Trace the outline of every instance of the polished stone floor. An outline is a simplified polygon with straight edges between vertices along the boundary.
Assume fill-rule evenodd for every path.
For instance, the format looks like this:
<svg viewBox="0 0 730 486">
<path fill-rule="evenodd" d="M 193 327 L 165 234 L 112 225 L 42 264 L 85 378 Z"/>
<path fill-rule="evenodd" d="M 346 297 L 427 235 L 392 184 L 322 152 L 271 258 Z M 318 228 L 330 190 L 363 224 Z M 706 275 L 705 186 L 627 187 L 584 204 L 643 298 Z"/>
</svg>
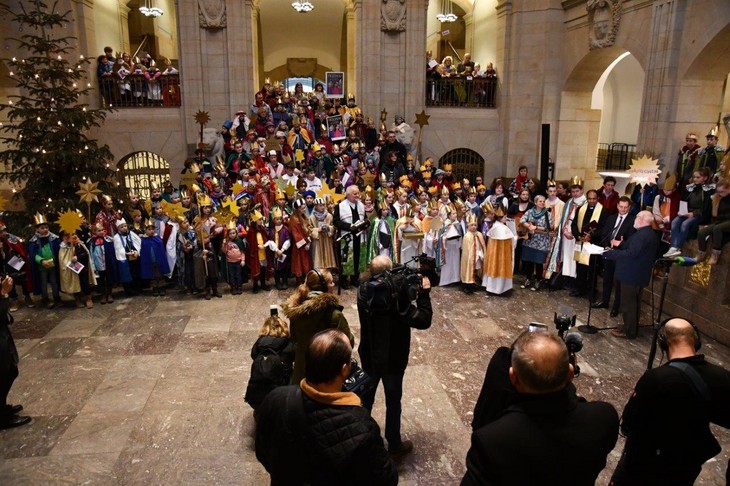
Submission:
<svg viewBox="0 0 730 486">
<path fill-rule="evenodd" d="M 253 422 L 251 409 L 242 401 L 251 362 L 249 352 L 271 304 L 280 303 L 291 291 L 272 291 L 253 296 L 250 292 L 208 301 L 168 292 L 167 297 L 118 298 L 112 305 L 98 305 L 93 309 L 24 309 L 16 311 L 13 332 L 21 355 L 20 376 L 10 394 L 11 403 L 22 403 L 34 422 L 24 427 L 0 432 L 0 484 L 231 484 L 268 485 L 268 475 L 255 459 L 252 440 Z M 586 301 L 569 297 L 566 292 L 532 292 L 517 288 L 507 296 L 467 295 L 456 288 L 438 288 L 433 290 L 434 314 L 432 329 L 414 332 L 410 364 L 405 376 L 403 434 L 414 442 L 416 450 L 399 465 L 401 485 L 457 485 L 464 472 L 464 459 L 469 446 L 471 415 L 488 360 L 498 345 L 507 345 L 531 320 L 552 324 L 553 314 L 562 305 L 575 306 L 579 322 L 587 319 Z M 606 332 L 586 336 L 579 360 L 583 373 L 575 380 L 579 393 L 589 399 L 609 400 L 620 411 L 645 366 L 650 343 L 649 329 L 643 329 L 638 340 L 630 342 L 612 337 Z M 715 429 L 724 451 L 705 465 L 698 484 L 723 484 L 730 445 L 729 431 Z M 702 350 L 713 361 L 730 367 L 730 350 L 707 339 Z M 342 295 L 345 314 L 356 336 L 360 335 L 353 290 Z M 621 438 L 597 484 L 606 484 L 623 444 Z M 593 313 L 592 324 L 601 327 L 617 324 L 604 309 Z M 383 400 L 380 394 L 373 413 L 383 427 Z M 570 464 L 570 450 L 565 450 L 565 462 Z"/>
</svg>

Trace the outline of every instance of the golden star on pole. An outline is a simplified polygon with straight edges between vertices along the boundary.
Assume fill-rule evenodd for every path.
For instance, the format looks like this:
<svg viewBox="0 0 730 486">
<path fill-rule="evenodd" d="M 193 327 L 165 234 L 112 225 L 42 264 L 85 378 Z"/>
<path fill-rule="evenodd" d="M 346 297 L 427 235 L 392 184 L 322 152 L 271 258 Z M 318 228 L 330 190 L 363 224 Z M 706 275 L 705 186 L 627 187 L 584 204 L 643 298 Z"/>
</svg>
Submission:
<svg viewBox="0 0 730 486">
<path fill-rule="evenodd" d="M 289 182 L 284 190 L 284 191 L 287 195 L 289 199 L 291 199 L 297 191 L 293 184 Z"/>
<path fill-rule="evenodd" d="M 57 222 L 60 228 L 64 233 L 71 234 L 75 233 L 81 226 L 82 222 L 82 218 L 78 212 L 72 210 L 68 210 L 62 213 L 59 213 L 59 218 Z"/>
<path fill-rule="evenodd" d="M 181 203 L 168 203 L 166 207 L 166 212 L 169 217 L 173 220 L 177 220 L 179 216 L 184 216 L 186 210 Z"/>
<path fill-rule="evenodd" d="M 80 201 L 90 205 L 94 201 L 98 202 L 98 197 L 102 192 L 98 187 L 98 183 L 94 183 L 90 178 L 85 181 L 79 184 L 80 190 L 76 191 L 76 195 L 80 196 Z"/>
<path fill-rule="evenodd" d="M 429 125 L 428 119 L 429 121 L 430 115 L 425 114 L 425 110 L 422 110 L 422 112 L 416 114 L 416 119 L 415 123 L 422 129 L 424 125 Z"/>
<path fill-rule="evenodd" d="M 344 194 L 337 194 L 333 188 L 330 188 L 326 182 L 323 182 L 322 189 L 317 193 L 318 197 L 327 198 L 331 198 L 335 203 L 339 203 L 345 197 Z"/>
<path fill-rule="evenodd" d="M 237 203 L 237 201 L 232 200 L 228 200 L 223 202 L 222 207 L 233 214 L 236 218 L 239 216 L 240 208 Z"/>
<path fill-rule="evenodd" d="M 211 119 L 209 113 L 205 111 L 199 110 L 194 116 L 196 123 L 202 126 L 210 122 Z"/>
</svg>

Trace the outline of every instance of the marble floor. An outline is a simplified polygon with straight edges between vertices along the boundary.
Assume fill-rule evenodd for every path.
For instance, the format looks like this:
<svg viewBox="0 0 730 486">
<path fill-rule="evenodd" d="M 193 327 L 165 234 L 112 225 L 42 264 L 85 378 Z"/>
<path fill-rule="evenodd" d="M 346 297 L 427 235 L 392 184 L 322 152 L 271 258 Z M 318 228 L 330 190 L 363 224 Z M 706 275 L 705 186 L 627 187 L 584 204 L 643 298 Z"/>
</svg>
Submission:
<svg viewBox="0 0 730 486">
<path fill-rule="evenodd" d="M 117 298 L 113 304 L 87 309 L 19 309 L 12 328 L 21 357 L 20 374 L 11 392 L 10 402 L 23 404 L 32 424 L 0 432 L 0 484 L 229 484 L 268 485 L 268 475 L 255 459 L 252 437 L 254 424 L 250 407 L 242 401 L 251 362 L 249 354 L 259 326 L 269 311 L 269 305 L 282 302 L 292 291 L 270 291 L 253 296 L 250 292 L 208 301 L 168 292 L 166 297 Z M 517 288 L 507 296 L 467 295 L 456 288 L 438 288 L 433 290 L 434 316 L 432 329 L 413 332 L 411 359 L 406 373 L 403 406 L 403 434 L 414 442 L 416 450 L 399 465 L 401 485 L 457 485 L 464 472 L 464 459 L 470 443 L 471 416 L 489 358 L 498 346 L 507 345 L 531 320 L 552 324 L 553 314 L 562 305 L 574 305 L 579 322 L 587 319 L 587 301 L 570 298 L 566 292 L 532 292 Z M 607 400 L 621 410 L 636 380 L 645 369 L 650 342 L 650 329 L 641 329 L 640 338 L 631 342 L 615 338 L 606 332 L 585 336 L 584 349 L 578 355 L 583 374 L 575 379 L 579 393 L 591 400 Z M 723 484 L 730 447 L 730 432 L 715 428 L 724 451 L 705 465 L 698 484 Z M 730 350 L 708 339 L 703 342 L 703 352 L 715 362 L 730 367 Z M 356 338 L 360 334 L 353 291 L 345 291 L 340 299 Z M 606 484 L 624 443 L 621 438 L 597 484 Z M 599 327 L 617 324 L 605 310 L 593 311 L 592 324 Z M 373 414 L 382 427 L 384 415 L 382 394 L 378 397 Z M 565 451 L 566 464 L 570 462 L 570 451 Z"/>
</svg>

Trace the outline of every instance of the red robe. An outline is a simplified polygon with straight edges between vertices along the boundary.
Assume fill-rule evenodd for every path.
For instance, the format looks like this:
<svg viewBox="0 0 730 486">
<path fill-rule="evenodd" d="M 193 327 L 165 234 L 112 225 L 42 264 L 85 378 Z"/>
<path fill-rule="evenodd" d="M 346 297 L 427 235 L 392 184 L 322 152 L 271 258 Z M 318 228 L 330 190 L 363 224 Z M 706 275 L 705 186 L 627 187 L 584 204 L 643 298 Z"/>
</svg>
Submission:
<svg viewBox="0 0 730 486">
<path fill-rule="evenodd" d="M 297 243 L 303 240 L 309 241 L 308 232 L 298 217 L 292 216 L 289 221 L 289 229 L 292 236 L 291 271 L 296 277 L 301 277 L 311 270 L 311 261 L 310 252 L 306 244 L 298 248 Z"/>
</svg>

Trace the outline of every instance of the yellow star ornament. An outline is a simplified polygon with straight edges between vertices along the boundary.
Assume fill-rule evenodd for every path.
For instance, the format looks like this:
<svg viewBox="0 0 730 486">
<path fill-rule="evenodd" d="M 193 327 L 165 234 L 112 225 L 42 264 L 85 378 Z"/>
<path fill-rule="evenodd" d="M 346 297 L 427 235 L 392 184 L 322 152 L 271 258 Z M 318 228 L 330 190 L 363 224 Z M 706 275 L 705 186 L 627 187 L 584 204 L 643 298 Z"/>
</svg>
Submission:
<svg viewBox="0 0 730 486">
<path fill-rule="evenodd" d="M 79 184 L 80 190 L 76 191 L 76 194 L 80 197 L 80 201 L 89 205 L 93 202 L 98 202 L 98 195 L 102 194 L 102 191 L 98 187 L 98 182 L 94 183 L 89 177 L 85 182 Z"/>
<path fill-rule="evenodd" d="M 181 203 L 168 203 L 166 207 L 166 211 L 168 216 L 173 220 L 177 220 L 178 216 L 184 216 L 186 210 Z"/>
<path fill-rule="evenodd" d="M 75 233 L 81 227 L 82 221 L 82 217 L 77 211 L 68 210 L 62 213 L 59 213 L 59 218 L 57 222 L 60 228 L 64 233 L 71 234 Z"/>
<path fill-rule="evenodd" d="M 326 198 L 330 198 L 335 203 L 339 203 L 345 197 L 344 194 L 337 194 L 334 189 L 330 188 L 326 182 L 322 182 L 322 188 L 317 195 L 319 197 Z"/>
</svg>

